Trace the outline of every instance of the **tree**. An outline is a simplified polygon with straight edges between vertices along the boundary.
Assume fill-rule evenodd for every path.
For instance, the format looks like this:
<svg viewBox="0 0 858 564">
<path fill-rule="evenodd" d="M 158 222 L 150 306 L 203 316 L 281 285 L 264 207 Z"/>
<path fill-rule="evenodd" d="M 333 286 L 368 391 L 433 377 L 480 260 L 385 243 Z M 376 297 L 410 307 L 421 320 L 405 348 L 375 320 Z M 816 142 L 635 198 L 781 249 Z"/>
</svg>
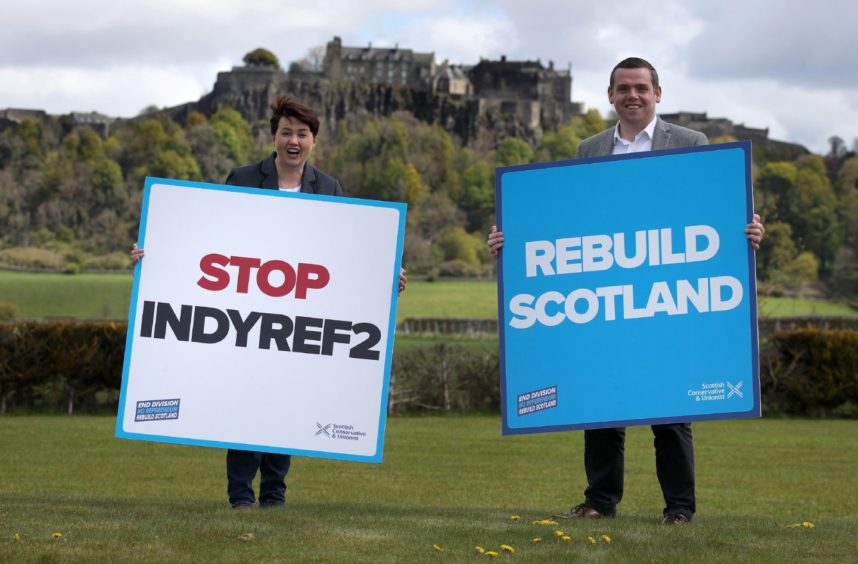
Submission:
<svg viewBox="0 0 858 564">
<path fill-rule="evenodd" d="M 271 67 L 275 69 L 281 69 L 279 59 L 269 50 L 260 47 L 253 50 L 244 55 L 243 60 L 246 66 L 265 67 Z"/>
<path fill-rule="evenodd" d="M 534 153 L 530 145 L 521 139 L 511 137 L 503 140 L 498 147 L 495 153 L 495 162 L 500 166 L 506 166 L 530 163 L 533 159 Z"/>
<path fill-rule="evenodd" d="M 319 72 L 323 71 L 326 48 L 325 46 L 316 46 L 308 49 L 304 57 L 295 62 L 290 65 L 290 71 L 291 73 L 293 68 L 300 72 Z"/>
</svg>

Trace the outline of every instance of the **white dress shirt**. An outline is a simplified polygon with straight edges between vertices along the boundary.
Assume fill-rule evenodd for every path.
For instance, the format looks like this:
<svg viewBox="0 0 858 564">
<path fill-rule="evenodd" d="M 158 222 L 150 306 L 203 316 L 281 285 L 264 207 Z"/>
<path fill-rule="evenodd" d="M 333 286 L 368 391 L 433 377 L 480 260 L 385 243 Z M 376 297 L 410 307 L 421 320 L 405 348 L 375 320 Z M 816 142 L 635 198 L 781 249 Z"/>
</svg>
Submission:
<svg viewBox="0 0 858 564">
<path fill-rule="evenodd" d="M 657 117 L 654 117 L 650 123 L 641 131 L 635 137 L 633 141 L 629 141 L 623 138 L 619 134 L 620 123 L 618 122 L 614 130 L 614 136 L 613 155 L 641 152 L 652 150 L 653 138 Z"/>
</svg>

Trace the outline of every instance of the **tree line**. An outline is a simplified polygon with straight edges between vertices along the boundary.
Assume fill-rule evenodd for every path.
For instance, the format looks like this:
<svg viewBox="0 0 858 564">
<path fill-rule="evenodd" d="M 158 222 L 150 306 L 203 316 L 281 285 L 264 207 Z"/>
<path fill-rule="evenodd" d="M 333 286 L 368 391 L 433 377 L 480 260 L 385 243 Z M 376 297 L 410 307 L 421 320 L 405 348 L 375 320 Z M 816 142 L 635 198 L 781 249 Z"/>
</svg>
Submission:
<svg viewBox="0 0 858 564">
<path fill-rule="evenodd" d="M 226 107 L 209 117 L 194 111 L 180 124 L 163 113 L 114 123 L 106 139 L 86 127 L 70 129 L 58 118 L 30 119 L 0 132 L 0 266 L 76 271 L 128 268 L 127 249 L 136 238 L 144 177 L 151 176 L 222 183 L 231 168 L 260 159 L 274 149 L 265 123 L 248 123 L 239 112 Z M 546 133 L 535 147 L 518 138 L 506 138 L 491 152 L 479 153 L 460 145 L 444 128 L 419 121 L 406 112 L 389 118 L 343 121 L 321 136 L 313 160 L 318 167 L 340 179 L 348 196 L 408 202 L 405 263 L 411 275 L 472 277 L 491 276 L 495 265 L 485 249 L 485 234 L 494 220 L 494 168 L 500 166 L 574 158 L 579 142 L 610 124 L 595 109 L 566 123 L 558 131 Z M 767 226 L 767 238 L 756 259 L 761 288 L 771 293 L 799 291 L 813 286 L 858 304 L 858 156 L 842 150 L 827 156 L 807 155 L 789 161 L 755 147 L 753 170 L 756 206 Z"/>
</svg>

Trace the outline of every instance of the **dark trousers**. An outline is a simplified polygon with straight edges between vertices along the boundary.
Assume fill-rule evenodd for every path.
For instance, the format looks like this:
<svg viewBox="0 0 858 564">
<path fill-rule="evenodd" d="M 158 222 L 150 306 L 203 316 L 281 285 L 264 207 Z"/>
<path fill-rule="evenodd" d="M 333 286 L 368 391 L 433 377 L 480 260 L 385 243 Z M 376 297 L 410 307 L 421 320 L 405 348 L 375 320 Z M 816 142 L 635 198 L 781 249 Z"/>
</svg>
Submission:
<svg viewBox="0 0 858 564">
<path fill-rule="evenodd" d="M 691 519 L 696 509 L 694 483 L 693 441 L 690 423 L 652 425 L 656 458 L 656 469 L 666 506 L 663 513 L 682 513 Z M 585 430 L 585 454 L 584 459 L 588 485 L 585 491 L 585 504 L 605 515 L 614 515 L 623 495 L 624 469 L 624 451 L 625 429 L 620 428 Z"/>
<path fill-rule="evenodd" d="M 227 472 L 229 501 L 231 505 L 252 505 L 255 501 L 252 483 L 257 471 L 261 472 L 259 499 L 260 506 L 273 506 L 285 504 L 285 481 L 291 462 L 291 455 L 287 455 L 228 449 L 226 463 Z"/>
</svg>

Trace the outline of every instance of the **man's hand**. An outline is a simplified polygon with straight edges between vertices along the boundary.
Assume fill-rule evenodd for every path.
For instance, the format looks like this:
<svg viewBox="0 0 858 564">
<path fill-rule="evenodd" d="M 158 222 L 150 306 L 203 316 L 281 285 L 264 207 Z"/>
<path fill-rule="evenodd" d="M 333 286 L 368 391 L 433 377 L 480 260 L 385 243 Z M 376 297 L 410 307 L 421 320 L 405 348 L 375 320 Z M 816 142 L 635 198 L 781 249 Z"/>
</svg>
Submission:
<svg viewBox="0 0 858 564">
<path fill-rule="evenodd" d="M 765 229 L 763 225 L 760 221 L 760 217 L 758 214 L 754 214 L 752 218 L 752 222 L 747 225 L 745 229 L 745 234 L 751 245 L 756 250 L 758 250 L 765 233 Z"/>
<path fill-rule="evenodd" d="M 495 258 L 497 258 L 503 246 L 504 238 L 503 233 L 497 230 L 497 226 L 493 225 L 488 236 L 487 244 L 490 252 Z"/>
</svg>

